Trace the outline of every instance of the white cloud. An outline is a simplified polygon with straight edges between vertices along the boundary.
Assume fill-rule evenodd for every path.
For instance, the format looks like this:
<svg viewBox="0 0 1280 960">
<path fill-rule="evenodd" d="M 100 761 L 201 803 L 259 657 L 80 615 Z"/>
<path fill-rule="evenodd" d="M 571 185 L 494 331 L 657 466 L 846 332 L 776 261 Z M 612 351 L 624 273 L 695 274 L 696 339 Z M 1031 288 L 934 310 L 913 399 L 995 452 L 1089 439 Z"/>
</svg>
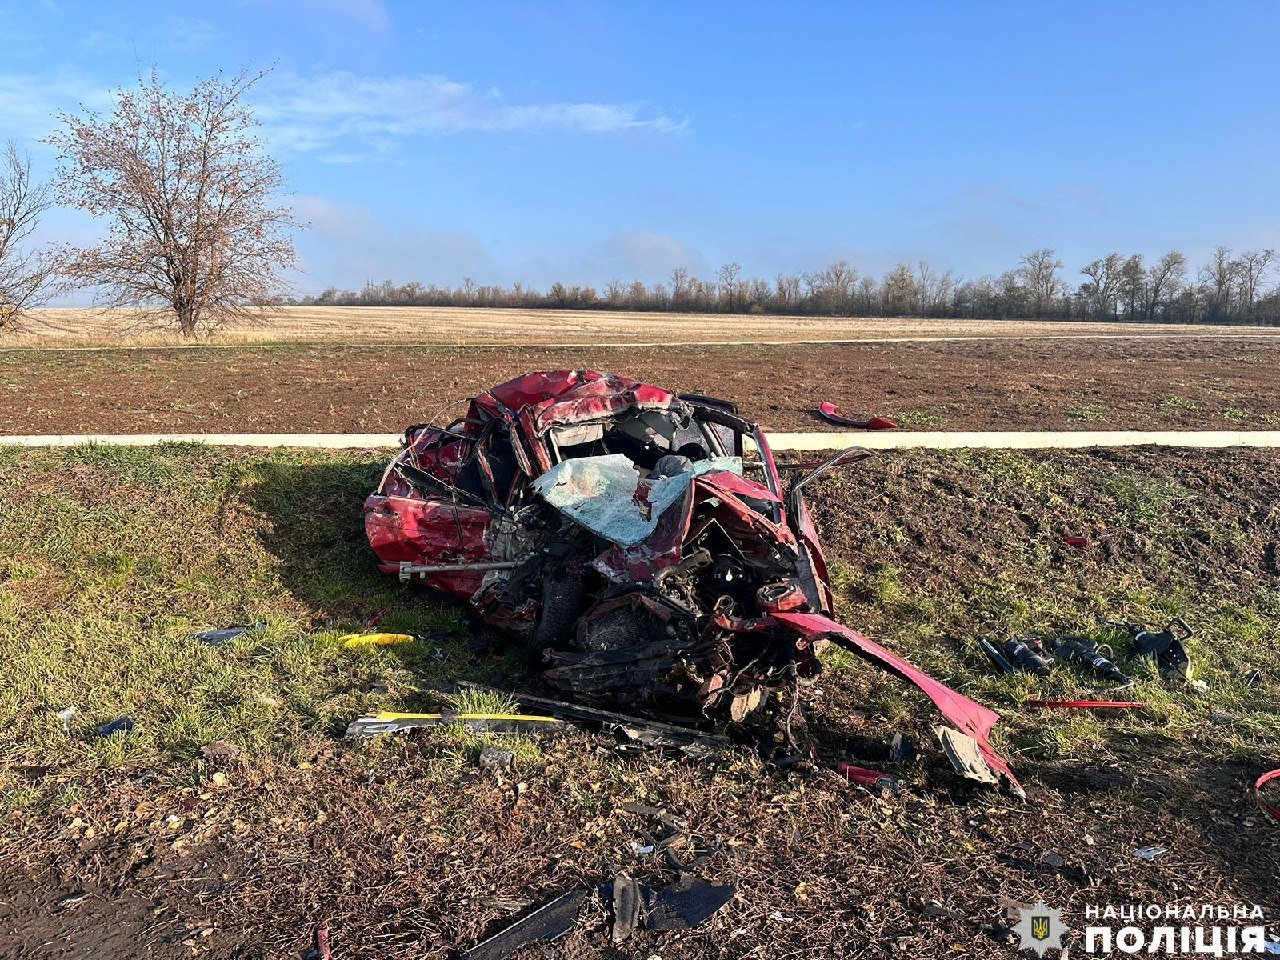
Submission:
<svg viewBox="0 0 1280 960">
<path fill-rule="evenodd" d="M 446 134 L 470 131 L 498 133 L 546 130 L 599 135 L 638 133 L 672 134 L 685 130 L 686 123 L 635 104 L 559 101 L 520 104 L 507 101 L 498 91 L 478 91 L 473 85 L 434 75 L 387 77 L 364 77 L 343 71 L 310 76 L 283 73 L 270 76 L 256 93 L 256 107 L 273 144 L 297 151 L 316 150 L 345 137 L 394 139 L 423 134 Z"/>
<path fill-rule="evenodd" d="M 0 127 L 4 138 L 12 137 L 27 149 L 39 149 L 38 141 L 53 132 L 57 126 L 57 113 L 61 110 L 75 110 L 82 104 L 92 109 L 99 109 L 109 104 L 113 90 L 90 83 L 76 72 L 52 71 L 43 75 L 0 74 Z"/>
<path fill-rule="evenodd" d="M 609 274 L 623 279 L 640 278 L 652 281 L 665 278 L 674 268 L 683 267 L 696 275 L 706 271 L 707 265 L 703 257 L 674 238 L 664 234 L 635 230 L 625 230 L 613 233 L 603 244 L 604 268 Z"/>
<path fill-rule="evenodd" d="M 81 37 L 77 44 L 85 51 L 94 54 L 101 55 L 129 50 L 129 44 L 125 39 L 108 31 L 98 30 L 93 30 Z"/>
<path fill-rule="evenodd" d="M 376 31 L 386 31 L 390 26 L 390 17 L 382 0 L 309 0 L 308 6 L 332 12 L 357 21 Z"/>
<path fill-rule="evenodd" d="M 212 23 L 199 17 L 170 17 L 166 22 L 164 34 L 169 48 L 177 51 L 190 52 L 206 48 L 219 39 L 220 33 Z"/>
<path fill-rule="evenodd" d="M 400 139 L 427 134 L 443 135 L 469 131 L 490 133 L 548 131 L 594 135 L 646 134 L 673 135 L 686 130 L 686 122 L 633 104 L 560 101 L 512 103 L 495 90 L 481 91 L 472 85 L 430 75 L 377 78 L 338 72 L 307 76 L 288 73 L 270 74 L 254 92 L 255 108 L 272 148 L 297 152 L 320 151 L 317 158 L 333 162 L 354 162 L 374 152 L 389 153 Z M 0 73 L 0 126 L 6 135 L 32 144 L 55 129 L 57 111 L 110 108 L 115 86 L 89 80 L 79 71 L 64 69 L 40 74 Z M 200 20 L 182 21 L 186 30 L 174 42 L 212 42 L 212 27 Z"/>
<path fill-rule="evenodd" d="M 315 196 L 290 197 L 289 204 L 297 217 L 311 228 L 298 234 L 297 244 L 305 273 L 296 280 L 297 289 L 314 292 L 327 285 L 358 289 L 368 280 L 379 282 L 385 279 L 454 285 L 464 276 L 492 279 L 496 267 L 482 244 L 472 234 L 462 231 L 430 230 L 377 217 L 365 206 Z"/>
</svg>

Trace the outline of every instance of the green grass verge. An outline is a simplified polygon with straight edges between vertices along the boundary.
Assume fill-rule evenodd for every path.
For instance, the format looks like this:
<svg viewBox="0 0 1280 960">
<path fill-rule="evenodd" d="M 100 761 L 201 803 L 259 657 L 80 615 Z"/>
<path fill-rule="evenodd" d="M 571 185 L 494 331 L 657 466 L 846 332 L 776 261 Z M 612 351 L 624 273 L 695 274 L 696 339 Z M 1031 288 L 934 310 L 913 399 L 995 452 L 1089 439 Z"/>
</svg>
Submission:
<svg viewBox="0 0 1280 960">
<path fill-rule="evenodd" d="M 382 469 L 384 453 L 237 452 L 178 445 L 161 448 L 0 449 L 0 765 L 57 767 L 55 801 L 102 767 L 190 771 L 208 742 L 227 739 L 249 755 L 300 763 L 328 745 L 353 716 L 381 709 L 416 709 L 436 702 L 431 686 L 464 678 L 501 685 L 519 672 L 517 651 L 476 658 L 466 647 L 475 630 L 464 611 L 378 573 L 363 537 L 360 505 Z M 1264 755 L 1280 750 L 1276 679 L 1280 677 L 1280 594 L 1273 565 L 1280 466 L 1274 455 L 1173 452 L 1158 454 L 917 453 L 886 456 L 817 485 L 813 504 L 829 546 L 841 616 L 1006 716 L 1002 742 L 1022 758 L 1179 748 Z M 1097 623 L 1101 616 L 1161 622 L 1184 615 L 1199 631 L 1190 648 L 1204 692 L 1164 684 L 1147 664 L 1124 663 L 1140 680 L 1132 695 L 1150 704 L 1143 713 L 1116 715 L 1044 712 L 1026 706 L 1029 698 L 1087 695 L 1096 684 L 1085 672 L 1066 666 L 1048 680 L 995 676 L 972 638 L 1072 632 L 1126 647 Z M 920 715 L 917 697 L 897 683 L 832 653 L 836 691 L 894 719 Z M 417 635 L 408 646 L 346 651 L 339 640 L 381 613 L 378 629 Z M 465 762 L 493 739 L 447 730 L 428 740 Z M 200 643 L 194 634 L 207 628 L 260 623 L 263 627 L 220 647 Z M 8 808 L 35 803 L 41 797 L 0 774 L 0 795 Z M 95 728 L 125 714 L 136 721 L 130 734 L 98 740 Z M 504 738 L 525 761 L 537 757 L 535 743 Z M 1088 550 L 1072 552 L 1062 538 L 1077 533 L 1092 537 Z M 1265 678 L 1259 688 L 1244 679 L 1255 669 Z M 57 713 L 75 707 L 66 729 Z"/>
</svg>

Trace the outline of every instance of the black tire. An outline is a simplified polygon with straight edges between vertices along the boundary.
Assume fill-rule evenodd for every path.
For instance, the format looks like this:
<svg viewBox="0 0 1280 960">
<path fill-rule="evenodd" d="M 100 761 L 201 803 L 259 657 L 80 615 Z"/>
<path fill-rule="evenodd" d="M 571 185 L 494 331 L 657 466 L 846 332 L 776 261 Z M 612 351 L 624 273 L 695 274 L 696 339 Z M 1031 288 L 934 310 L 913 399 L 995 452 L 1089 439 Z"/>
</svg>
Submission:
<svg viewBox="0 0 1280 960">
<path fill-rule="evenodd" d="M 530 664 L 541 667 L 542 652 L 549 647 L 565 646 L 570 638 L 580 614 L 585 588 L 584 580 L 581 569 L 575 564 L 557 564 L 546 569 L 544 575 L 540 610 L 537 625 L 527 641 L 526 651 Z"/>
</svg>

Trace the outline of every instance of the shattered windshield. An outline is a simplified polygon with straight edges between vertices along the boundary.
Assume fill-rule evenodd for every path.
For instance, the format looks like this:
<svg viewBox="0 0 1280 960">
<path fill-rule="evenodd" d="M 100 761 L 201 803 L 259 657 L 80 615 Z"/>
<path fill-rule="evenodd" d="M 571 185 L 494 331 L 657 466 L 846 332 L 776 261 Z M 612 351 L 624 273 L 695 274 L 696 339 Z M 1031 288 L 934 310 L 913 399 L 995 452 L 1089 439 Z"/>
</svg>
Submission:
<svg viewBox="0 0 1280 960">
<path fill-rule="evenodd" d="M 641 542 L 653 533 L 663 513 L 682 500 L 696 476 L 715 471 L 724 471 L 742 475 L 742 459 L 737 457 L 717 457 L 694 462 L 679 456 L 662 457 L 651 471 L 642 470 L 623 454 L 566 459 L 532 482 L 535 491 L 560 512 L 603 538 L 623 546 L 632 546 Z"/>
</svg>

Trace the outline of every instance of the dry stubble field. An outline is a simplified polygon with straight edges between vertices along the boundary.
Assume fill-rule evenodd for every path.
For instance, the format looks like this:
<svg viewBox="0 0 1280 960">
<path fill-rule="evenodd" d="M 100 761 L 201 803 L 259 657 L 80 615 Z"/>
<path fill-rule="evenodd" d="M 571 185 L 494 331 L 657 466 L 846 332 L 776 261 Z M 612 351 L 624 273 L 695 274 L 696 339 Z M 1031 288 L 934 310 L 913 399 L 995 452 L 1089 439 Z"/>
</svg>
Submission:
<svg viewBox="0 0 1280 960">
<path fill-rule="evenodd" d="M 738 342 L 959 337 L 1128 336 L 1251 336 L 1280 334 L 1280 330 L 1263 328 L 1014 321 L 862 318 L 795 316 L 652 313 L 648 312 L 420 307 L 285 307 L 255 324 L 231 324 L 205 342 L 229 344 L 276 342 L 398 342 L 428 345 L 518 345 L 694 342 Z M 178 336 L 148 327 L 144 317 L 125 311 L 84 308 L 61 308 L 36 311 L 24 328 L 0 340 L 0 346 L 167 345 L 182 343 Z"/>
</svg>

